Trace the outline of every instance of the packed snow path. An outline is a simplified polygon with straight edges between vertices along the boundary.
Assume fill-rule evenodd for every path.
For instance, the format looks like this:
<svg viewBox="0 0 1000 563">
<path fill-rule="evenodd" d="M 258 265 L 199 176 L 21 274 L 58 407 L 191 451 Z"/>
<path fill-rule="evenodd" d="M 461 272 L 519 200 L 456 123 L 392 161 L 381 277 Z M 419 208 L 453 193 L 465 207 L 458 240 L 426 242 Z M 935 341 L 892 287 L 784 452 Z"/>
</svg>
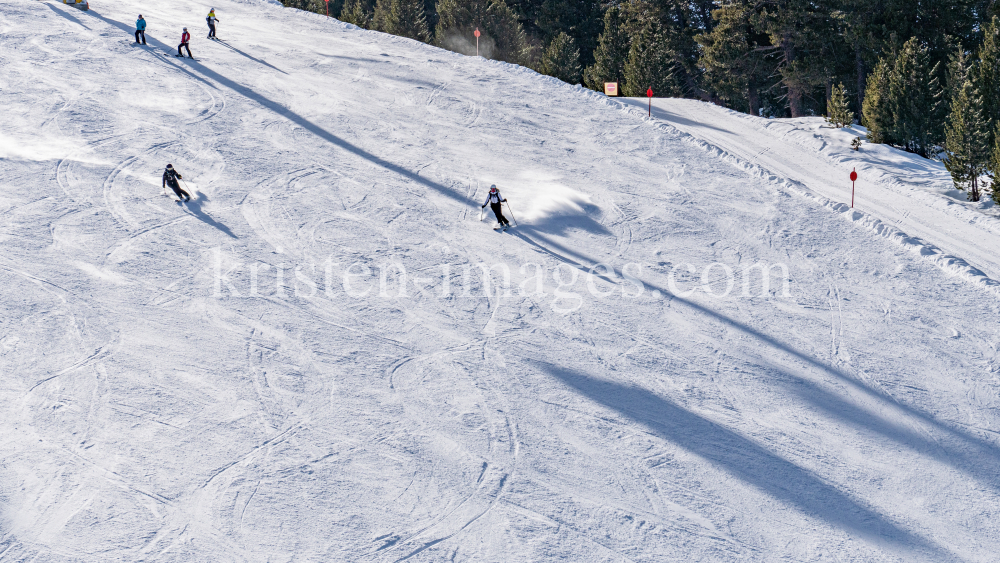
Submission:
<svg viewBox="0 0 1000 563">
<path fill-rule="evenodd" d="M 222 44 L 205 41 L 207 5 L 195 2 L 94 1 L 89 13 L 51 2 L 0 0 L 0 239 L 0 561 L 90 561 L 992 561 L 1000 550 L 1000 335 L 996 294 L 954 276 L 781 183 L 743 170 L 685 133 L 601 96 L 513 66 L 462 56 L 261 2 L 216 1 Z M 502 235 L 478 218 L 488 185 L 497 182 L 520 226 Z M 170 161 L 197 197 L 182 207 L 161 193 L 160 173 Z M 191 28 L 195 61 L 173 58 L 182 25 Z M 146 48 L 134 46 L 131 25 L 141 12 L 149 24 Z M 759 266 L 773 266 L 770 287 L 762 288 Z"/>
<path fill-rule="evenodd" d="M 985 200 L 980 206 L 964 205 L 965 195 L 953 190 L 951 194 L 942 193 L 951 187 L 951 179 L 941 164 L 885 146 L 864 144 L 861 153 L 848 150 L 853 135 L 844 130 L 818 131 L 825 125 L 821 117 L 796 120 L 771 120 L 749 116 L 699 101 L 678 99 L 655 99 L 652 107 L 653 116 L 720 148 L 750 165 L 757 165 L 780 178 L 797 182 L 833 201 L 851 203 L 852 187 L 848 174 L 855 168 L 860 174 L 855 196 L 857 209 L 872 214 L 917 240 L 910 246 L 917 252 L 935 252 L 935 248 L 967 262 L 993 279 L 1000 281 L 1000 217 L 976 211 L 974 207 L 993 206 Z M 627 103 L 641 107 L 646 101 L 630 99 Z"/>
</svg>

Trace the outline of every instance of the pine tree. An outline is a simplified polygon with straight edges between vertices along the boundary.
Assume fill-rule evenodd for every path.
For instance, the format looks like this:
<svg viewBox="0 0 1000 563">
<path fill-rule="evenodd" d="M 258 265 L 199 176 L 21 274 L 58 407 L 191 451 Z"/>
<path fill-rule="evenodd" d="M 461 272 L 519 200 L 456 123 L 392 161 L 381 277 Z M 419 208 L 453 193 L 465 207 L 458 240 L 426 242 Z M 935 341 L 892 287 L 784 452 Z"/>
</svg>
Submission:
<svg viewBox="0 0 1000 563">
<path fill-rule="evenodd" d="M 996 140 L 993 147 L 988 165 L 987 173 L 990 177 L 991 199 L 998 205 L 1000 205 L 1000 185 L 997 184 L 1000 182 L 1000 122 L 993 129 L 993 135 Z"/>
<path fill-rule="evenodd" d="M 581 63 L 591 64 L 593 54 L 597 46 L 597 41 L 603 26 L 603 9 L 601 0 L 511 0 L 507 3 L 518 15 L 528 35 L 541 39 L 543 44 L 549 44 L 561 33 L 567 33 L 574 41 L 581 54 Z"/>
<path fill-rule="evenodd" d="M 533 56 L 525 32 L 513 10 L 502 0 L 440 0 L 437 5 L 437 10 L 439 19 L 435 35 L 435 43 L 443 48 L 469 55 L 476 53 L 474 31 L 477 27 L 482 35 L 480 39 L 480 53 L 483 57 L 519 64 L 529 64 Z"/>
<path fill-rule="evenodd" d="M 871 142 L 891 144 L 927 157 L 935 146 L 943 142 L 947 108 L 945 92 L 940 83 L 940 64 L 932 64 L 927 47 L 923 45 L 914 37 L 906 42 L 892 62 L 888 57 L 881 60 L 868 80 L 863 110 L 865 124 L 869 130 L 868 137 Z"/>
<path fill-rule="evenodd" d="M 571 84 L 578 84 L 580 79 L 579 51 L 572 37 L 564 32 L 556 36 L 545 51 L 542 57 L 539 72 L 554 77 Z"/>
<path fill-rule="evenodd" d="M 424 10 L 424 4 L 422 0 L 377 0 L 372 21 L 372 29 L 425 42 L 429 41 L 430 35 L 427 25 Z"/>
<path fill-rule="evenodd" d="M 945 148 L 948 155 L 944 164 L 952 176 L 954 184 L 957 189 L 969 192 L 968 199 L 977 203 L 981 197 L 980 177 L 986 172 L 990 162 L 990 150 L 987 127 L 983 119 L 982 99 L 970 80 L 966 80 L 953 102 L 946 130 Z"/>
<path fill-rule="evenodd" d="M 983 99 L 983 116 L 991 125 L 988 134 L 991 147 L 996 143 L 995 131 L 991 124 L 1000 123 L 1000 20 L 994 16 L 990 22 L 983 30 L 984 38 L 978 53 L 979 63 L 973 78 L 976 87 Z"/>
<path fill-rule="evenodd" d="M 281 0 L 284 6 L 321 14 L 326 14 L 326 7 L 323 0 Z"/>
<path fill-rule="evenodd" d="M 854 119 L 854 114 L 850 111 L 844 86 L 841 84 L 833 87 L 827 110 L 828 114 L 827 121 L 836 127 L 841 128 L 846 127 L 852 124 Z"/>
<path fill-rule="evenodd" d="M 370 28 L 372 24 L 372 13 L 370 7 L 365 0 L 346 0 L 342 9 L 341 14 L 339 19 L 344 22 L 353 24 L 359 27 L 366 29 Z"/>
<path fill-rule="evenodd" d="M 949 58 L 947 70 L 947 81 L 945 89 L 945 98 L 948 102 L 949 109 L 968 79 L 971 79 L 969 64 L 966 52 L 959 46 Z"/>
<path fill-rule="evenodd" d="M 586 69 L 584 73 L 584 82 L 587 87 L 599 91 L 603 91 L 605 82 L 618 82 L 621 88 L 624 84 L 624 70 L 630 48 L 631 43 L 626 25 L 626 18 L 621 6 L 610 6 L 605 14 L 604 21 L 604 30 L 599 38 L 597 47 L 594 53 L 594 64 Z"/>
<path fill-rule="evenodd" d="M 779 54 L 774 74 L 778 74 L 787 93 L 786 97 L 791 117 L 805 117 L 807 97 L 810 90 L 825 85 L 831 76 L 829 58 L 839 52 L 846 51 L 847 47 L 842 35 L 838 32 L 829 2 L 810 0 L 770 0 L 766 2 L 748 2 L 751 10 L 750 24 L 768 36 L 771 49 Z M 835 45 L 828 45 L 831 40 Z"/>
<path fill-rule="evenodd" d="M 914 37 L 905 43 L 896 60 L 889 79 L 888 92 L 888 105 L 893 114 L 893 136 L 901 147 L 908 151 L 927 157 L 933 146 L 940 144 L 943 139 L 943 129 L 947 107 L 943 101 L 943 93 L 938 76 L 940 72 L 939 64 L 932 65 L 927 47 L 923 45 Z"/>
<path fill-rule="evenodd" d="M 889 59 L 881 59 L 874 70 L 868 77 L 865 97 L 863 104 L 863 111 L 864 125 L 868 128 L 867 137 L 871 143 L 882 144 L 892 144 L 894 140 L 893 135 L 893 119 L 892 112 L 889 106 L 889 82 L 891 71 Z"/>
<path fill-rule="evenodd" d="M 632 34 L 633 38 L 640 36 L 644 25 L 653 25 L 656 42 L 660 45 L 659 52 L 670 57 L 664 60 L 665 70 L 659 75 L 671 77 L 669 82 L 664 84 L 663 91 L 672 90 L 671 95 L 681 95 L 699 98 L 706 101 L 715 101 L 712 95 L 702 87 L 701 77 L 704 70 L 698 64 L 700 49 L 695 37 L 712 29 L 713 23 L 711 11 L 715 4 L 714 0 L 634 0 L 625 4 L 636 14 L 630 17 L 635 23 Z"/>
<path fill-rule="evenodd" d="M 662 34 L 656 30 L 655 26 L 647 24 L 633 41 L 629 52 L 624 71 L 625 85 L 622 91 L 625 96 L 634 97 L 644 97 L 648 88 L 652 89 L 657 97 L 679 96 L 683 94 L 682 88 L 675 81 L 673 54 L 667 46 Z"/>
<path fill-rule="evenodd" d="M 752 9 L 746 2 L 731 2 L 712 12 L 717 23 L 710 33 L 702 34 L 694 38 L 703 46 L 699 63 L 705 70 L 704 83 L 732 107 L 743 109 L 753 115 L 758 115 L 761 107 L 761 90 L 768 88 L 774 84 L 773 74 L 778 65 L 777 59 L 766 50 L 769 45 L 768 37 L 754 28 L 751 23 Z"/>
</svg>

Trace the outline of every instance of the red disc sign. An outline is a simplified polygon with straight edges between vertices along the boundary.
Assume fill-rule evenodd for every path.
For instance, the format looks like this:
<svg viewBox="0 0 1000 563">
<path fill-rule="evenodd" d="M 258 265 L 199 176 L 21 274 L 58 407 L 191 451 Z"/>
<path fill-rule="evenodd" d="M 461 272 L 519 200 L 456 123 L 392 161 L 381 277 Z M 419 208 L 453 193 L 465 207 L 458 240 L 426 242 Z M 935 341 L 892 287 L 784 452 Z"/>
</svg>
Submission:
<svg viewBox="0 0 1000 563">
<path fill-rule="evenodd" d="M 648 88 L 646 92 L 647 97 L 653 97 L 653 92 L 651 88 Z"/>
<path fill-rule="evenodd" d="M 856 171 L 852 171 L 850 175 L 850 178 L 852 182 L 856 181 L 858 177 Z"/>
<path fill-rule="evenodd" d="M 475 37 L 479 38 L 481 34 L 477 27 L 474 32 Z"/>
</svg>

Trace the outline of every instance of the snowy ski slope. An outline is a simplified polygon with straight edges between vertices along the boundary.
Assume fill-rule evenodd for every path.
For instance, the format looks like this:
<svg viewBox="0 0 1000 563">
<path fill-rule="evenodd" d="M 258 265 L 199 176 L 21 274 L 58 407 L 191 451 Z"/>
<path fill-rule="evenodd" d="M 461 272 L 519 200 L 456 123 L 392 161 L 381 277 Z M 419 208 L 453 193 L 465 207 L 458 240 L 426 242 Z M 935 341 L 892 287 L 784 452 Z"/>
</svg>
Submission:
<svg viewBox="0 0 1000 563">
<path fill-rule="evenodd" d="M 963 257 L 962 217 L 940 215 L 956 227 L 918 232 L 954 262 L 924 259 L 874 224 L 894 220 L 869 207 L 855 217 L 830 193 L 740 157 L 731 135 L 714 143 L 621 102 L 510 65 L 466 57 L 256 0 L 176 1 L 94 0 L 88 13 L 40 0 L 0 0 L 0 284 L 0 562 L 25 561 L 995 561 L 1000 550 L 1000 309 L 987 252 Z M 479 209 L 490 183 L 498 183 L 520 226 L 498 234 Z M 183 207 L 161 193 L 160 174 L 168 161 L 180 170 L 197 199 Z M 700 127 L 735 130 L 739 116 L 710 117 L 692 102 L 662 102 Z M 195 61 L 170 57 L 185 24 L 192 30 Z M 140 12 L 148 22 L 149 47 L 134 47 L 131 25 Z M 222 44 L 205 40 L 204 16 L 215 6 Z"/>
</svg>

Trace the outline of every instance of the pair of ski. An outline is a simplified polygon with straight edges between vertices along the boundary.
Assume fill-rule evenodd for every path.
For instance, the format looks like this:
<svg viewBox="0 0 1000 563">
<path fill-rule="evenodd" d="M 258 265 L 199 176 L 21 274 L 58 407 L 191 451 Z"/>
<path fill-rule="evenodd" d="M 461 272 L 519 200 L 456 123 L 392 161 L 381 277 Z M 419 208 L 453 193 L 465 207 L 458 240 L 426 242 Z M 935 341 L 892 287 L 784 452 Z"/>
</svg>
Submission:
<svg viewBox="0 0 1000 563">
<path fill-rule="evenodd" d="M 495 227 L 493 230 L 496 232 L 506 232 L 510 227 L 509 223 L 507 225 Z"/>
<path fill-rule="evenodd" d="M 180 55 L 173 53 L 169 52 L 163 53 L 156 52 L 159 54 L 164 57 L 168 57 L 172 56 L 178 58 L 189 58 L 189 59 L 197 62 L 201 60 L 193 57 L 189 57 L 185 55 Z"/>
</svg>

